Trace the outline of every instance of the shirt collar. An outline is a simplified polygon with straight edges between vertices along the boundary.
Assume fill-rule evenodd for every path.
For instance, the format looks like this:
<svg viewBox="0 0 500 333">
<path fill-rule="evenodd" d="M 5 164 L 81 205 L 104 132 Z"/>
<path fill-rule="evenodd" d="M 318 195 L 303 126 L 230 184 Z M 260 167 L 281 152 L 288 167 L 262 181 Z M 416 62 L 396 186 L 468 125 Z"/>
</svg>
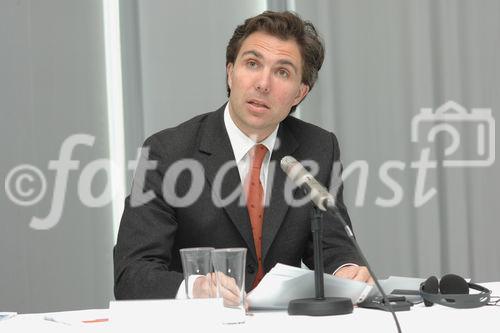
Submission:
<svg viewBox="0 0 500 333">
<path fill-rule="evenodd" d="M 226 105 L 224 112 L 224 122 L 226 130 L 228 134 L 235 157 L 235 160 L 237 163 L 243 159 L 244 157 L 253 146 L 257 144 L 263 144 L 267 148 L 269 152 L 272 152 L 276 141 L 279 124 L 271 134 L 267 138 L 262 141 L 258 143 L 254 141 L 249 137 L 242 132 L 237 126 L 232 119 L 229 113 L 229 101 Z"/>
</svg>

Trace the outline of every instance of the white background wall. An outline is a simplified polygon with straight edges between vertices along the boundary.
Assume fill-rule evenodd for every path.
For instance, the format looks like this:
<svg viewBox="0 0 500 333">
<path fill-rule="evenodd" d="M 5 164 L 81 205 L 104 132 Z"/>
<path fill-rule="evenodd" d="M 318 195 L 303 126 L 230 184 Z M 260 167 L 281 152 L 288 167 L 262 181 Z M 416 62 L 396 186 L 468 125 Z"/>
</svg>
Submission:
<svg viewBox="0 0 500 333">
<path fill-rule="evenodd" d="M 14 204 L 7 196 L 3 185 L 0 195 L 0 311 L 34 312 L 107 306 L 112 293 L 112 236 L 111 207 L 87 208 L 80 202 L 77 192 L 78 177 L 83 166 L 95 158 L 108 158 L 107 121 L 105 87 L 101 1 L 49 1 L 0 1 L 0 8 L 0 132 L 1 151 L 0 172 L 3 181 L 11 169 L 20 164 L 29 163 L 43 171 L 47 181 L 47 193 L 39 203 L 33 206 L 24 207 Z M 50 210 L 54 186 L 55 172 L 48 169 L 49 160 L 57 160 L 62 142 L 74 133 L 86 133 L 95 137 L 94 147 L 79 146 L 73 153 L 73 158 L 80 161 L 80 170 L 71 171 L 61 218 L 58 224 L 49 230 L 35 230 L 29 227 L 31 216 L 45 218 Z M 101 192 L 106 178 L 100 173 L 91 186 L 96 195 Z"/>
</svg>

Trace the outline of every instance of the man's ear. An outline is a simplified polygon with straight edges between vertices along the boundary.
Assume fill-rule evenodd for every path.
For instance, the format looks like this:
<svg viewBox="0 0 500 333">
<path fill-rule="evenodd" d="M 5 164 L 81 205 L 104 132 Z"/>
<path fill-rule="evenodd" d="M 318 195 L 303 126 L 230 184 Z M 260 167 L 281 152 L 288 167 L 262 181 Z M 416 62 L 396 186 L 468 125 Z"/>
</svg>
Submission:
<svg viewBox="0 0 500 333">
<path fill-rule="evenodd" d="M 296 96 L 294 100 L 293 106 L 295 106 L 299 104 L 305 97 L 308 93 L 310 89 L 309 85 L 307 85 L 303 83 L 301 83 L 298 91 Z"/>
<path fill-rule="evenodd" d="M 234 68 L 234 67 L 233 63 L 228 63 L 226 67 L 227 77 L 227 82 L 230 89 L 232 88 L 232 76 Z"/>
</svg>

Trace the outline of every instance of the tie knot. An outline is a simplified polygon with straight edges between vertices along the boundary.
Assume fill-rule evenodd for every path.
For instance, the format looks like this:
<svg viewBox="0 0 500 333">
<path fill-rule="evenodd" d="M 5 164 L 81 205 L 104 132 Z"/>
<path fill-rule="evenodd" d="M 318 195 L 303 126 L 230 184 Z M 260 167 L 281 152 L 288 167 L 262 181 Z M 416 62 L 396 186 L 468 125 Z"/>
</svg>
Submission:
<svg viewBox="0 0 500 333">
<path fill-rule="evenodd" d="M 261 144 L 256 144 L 250 151 L 250 155 L 252 162 L 252 168 L 260 168 L 262 164 L 262 162 L 268 151 L 268 150 L 265 145 Z"/>
</svg>

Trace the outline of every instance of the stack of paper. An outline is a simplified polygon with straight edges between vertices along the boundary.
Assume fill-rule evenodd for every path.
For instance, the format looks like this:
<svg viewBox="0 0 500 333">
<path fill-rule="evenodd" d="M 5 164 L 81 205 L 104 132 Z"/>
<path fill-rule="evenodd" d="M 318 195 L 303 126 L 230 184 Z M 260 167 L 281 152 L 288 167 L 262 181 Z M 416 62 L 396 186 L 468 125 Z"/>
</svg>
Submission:
<svg viewBox="0 0 500 333">
<path fill-rule="evenodd" d="M 286 265 L 282 264 L 277 264 L 271 271 L 267 273 L 257 287 L 249 293 L 247 299 L 252 309 L 286 309 L 291 300 L 303 298 L 311 298 L 315 297 L 314 271 Z M 324 297 L 345 297 L 350 298 L 354 305 L 362 302 L 367 298 L 380 295 L 380 293 L 376 287 L 363 282 L 337 277 L 330 274 L 324 274 Z M 420 283 L 425 279 L 402 277 L 396 277 L 392 276 L 384 280 L 378 280 L 385 293 L 389 294 L 396 289 L 401 289 L 418 291 Z M 415 298 L 420 298 L 420 296 L 412 296 Z"/>
<path fill-rule="evenodd" d="M 252 309 L 286 309 L 290 301 L 294 299 L 307 298 L 315 297 L 314 271 L 281 264 L 277 264 L 271 271 L 267 273 L 257 287 L 248 294 L 248 301 Z M 326 297 L 347 297 L 351 299 L 354 304 L 362 302 L 374 287 L 365 283 L 341 278 L 328 274 L 324 274 L 324 293 Z"/>
</svg>

